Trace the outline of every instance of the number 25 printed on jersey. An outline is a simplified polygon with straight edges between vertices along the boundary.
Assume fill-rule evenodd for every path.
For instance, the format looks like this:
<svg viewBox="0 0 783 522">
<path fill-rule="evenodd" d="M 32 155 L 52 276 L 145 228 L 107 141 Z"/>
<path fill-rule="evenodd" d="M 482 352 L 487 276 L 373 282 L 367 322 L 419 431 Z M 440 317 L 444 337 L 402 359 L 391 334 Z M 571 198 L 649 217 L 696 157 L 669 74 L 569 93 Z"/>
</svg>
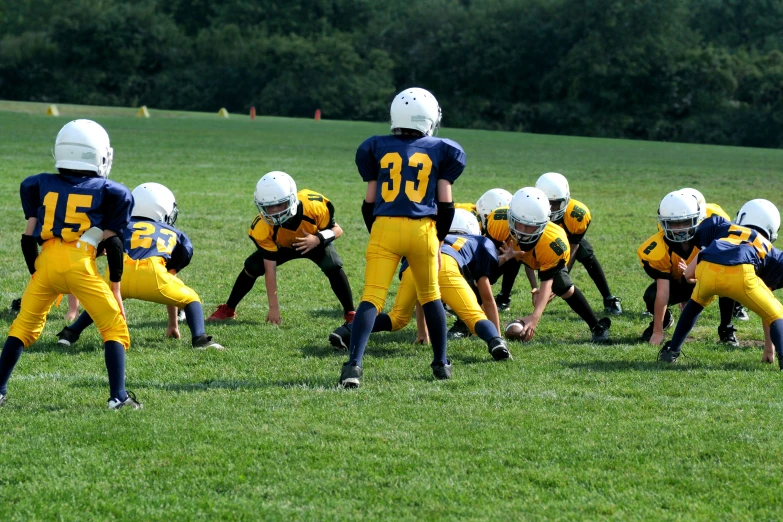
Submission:
<svg viewBox="0 0 783 522">
<path fill-rule="evenodd" d="M 408 160 L 407 165 L 418 172 L 416 181 L 405 180 L 405 194 L 412 203 L 421 203 L 426 194 L 432 167 L 432 160 L 426 153 L 416 152 Z M 399 196 L 403 182 L 402 176 L 403 160 L 400 154 L 396 152 L 388 152 L 380 161 L 380 167 L 389 171 L 390 180 L 382 184 L 381 195 L 384 202 L 392 202 Z"/>
</svg>

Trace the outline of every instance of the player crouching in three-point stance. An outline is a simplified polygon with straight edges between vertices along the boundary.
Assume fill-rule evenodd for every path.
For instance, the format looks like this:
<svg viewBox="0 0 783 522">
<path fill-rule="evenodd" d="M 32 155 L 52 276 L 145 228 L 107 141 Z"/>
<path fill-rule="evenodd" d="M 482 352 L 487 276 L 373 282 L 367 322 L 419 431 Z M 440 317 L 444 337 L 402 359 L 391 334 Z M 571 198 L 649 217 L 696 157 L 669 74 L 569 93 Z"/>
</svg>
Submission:
<svg viewBox="0 0 783 522">
<path fill-rule="evenodd" d="M 127 227 L 133 200 L 130 191 L 122 185 L 107 179 L 112 165 L 113 152 L 107 132 L 98 124 L 89 120 L 76 120 L 64 125 L 56 139 L 54 148 L 55 166 L 60 174 L 39 174 L 27 178 L 21 183 L 20 194 L 27 225 L 21 241 L 22 251 L 32 277 L 22 296 L 21 309 L 11 327 L 0 357 L 0 404 L 5 403 L 8 380 L 24 348 L 34 343 L 42 332 L 51 306 L 60 294 L 74 294 L 94 319 L 103 339 L 110 391 L 108 408 L 114 410 L 126 406 L 136 409 L 141 407 L 133 394 L 125 390 L 125 352 L 130 343 L 120 292 L 120 283 L 123 267 L 123 245 L 118 233 Z M 100 241 L 106 251 L 110 275 L 110 286 L 98 274 L 95 260 Z M 39 243 L 43 249 L 38 253 Z"/>
<path fill-rule="evenodd" d="M 495 209 L 496 221 L 503 220 L 502 213 L 507 213 L 508 230 L 515 243 L 513 249 L 504 249 L 501 258 L 511 255 L 515 256 L 532 271 L 538 270 L 540 286 L 535 283 L 535 275 L 529 276 L 532 288 L 534 309 L 531 314 L 515 321 L 524 325 L 517 331 L 507 327 L 507 337 L 529 342 L 534 337 L 537 325 L 540 320 L 553 292 L 564 300 L 587 324 L 591 331 L 593 342 L 604 342 L 609 340 L 609 329 L 612 321 L 608 318 L 598 319 L 581 292 L 571 281 L 566 267 L 569 260 L 570 250 L 566 233 L 561 227 L 550 221 L 550 204 L 546 194 L 538 188 L 526 187 L 515 193 L 508 208 Z"/>
<path fill-rule="evenodd" d="M 258 277 L 264 276 L 269 306 L 266 322 L 280 325 L 281 319 L 277 291 L 276 267 L 294 259 L 308 259 L 317 264 L 329 281 L 333 291 L 342 305 L 346 324 L 350 324 L 353 320 L 354 310 L 351 288 L 344 270 L 342 261 L 332 242 L 343 234 L 342 228 L 334 222 L 334 206 L 322 194 L 306 189 L 297 192 L 295 181 L 285 172 L 273 171 L 264 175 L 257 183 L 254 197 L 259 214 L 253 221 L 248 233 L 258 250 L 245 260 L 244 268 L 238 276 L 226 304 L 221 304 L 207 321 L 222 321 L 236 318 L 235 310 L 238 304 L 252 289 Z"/>
<path fill-rule="evenodd" d="M 456 209 L 450 230 L 441 247 L 442 268 L 438 273 L 439 286 L 443 300 L 465 324 L 468 331 L 477 335 L 487 343 L 488 351 L 495 361 L 506 360 L 512 357 L 505 342 L 500 336 L 500 326 L 498 312 L 493 298 L 491 285 L 497 277 L 499 262 L 496 248 L 490 239 L 480 235 L 480 227 L 473 214 L 463 209 Z M 406 258 L 400 270 L 400 281 L 393 308 L 389 314 L 381 313 L 376 317 L 372 332 L 400 330 L 410 322 L 417 300 L 416 286 Z M 333 346 L 345 348 L 350 345 L 350 327 L 341 326 L 330 336 Z M 475 284 L 484 306 L 482 310 L 469 280 Z M 426 328 L 422 322 L 418 339 L 427 339 Z"/>
<path fill-rule="evenodd" d="M 132 193 L 134 202 L 130 224 L 124 231 L 124 268 L 121 283 L 121 294 L 123 299 L 137 299 L 167 305 L 168 323 L 166 333 L 168 337 L 180 338 L 177 316 L 177 308 L 184 309 L 192 338 L 192 346 L 197 349 L 224 348 L 205 334 L 203 312 L 198 294 L 186 285 L 175 275 L 190 263 L 194 249 L 189 238 L 174 226 L 179 212 L 173 193 L 166 187 L 157 183 L 145 183 L 135 188 Z M 83 312 L 76 322 L 58 333 L 59 343 L 69 345 L 77 341 L 82 331 L 93 322 L 89 312 Z"/>
<path fill-rule="evenodd" d="M 768 332 L 768 336 L 777 351 L 779 365 L 783 368 L 783 307 L 758 274 L 768 261 L 767 257 L 773 249 L 771 243 L 776 240 L 780 224 L 780 213 L 773 203 L 763 199 L 748 201 L 740 210 L 734 224 L 718 216 L 705 219 L 697 228 L 692 242 L 701 250 L 685 271 L 685 276 L 689 281 L 695 279 L 695 287 L 691 298 L 683 309 L 671 340 L 664 345 L 658 356 L 659 360 L 672 363 L 678 359 L 683 342 L 692 329 L 702 310 L 714 300 L 715 296 L 725 296 L 737 301 L 760 316 Z"/>
<path fill-rule="evenodd" d="M 433 349 L 432 372 L 437 379 L 449 379 L 452 373 L 451 363 L 446 356 L 446 320 L 438 285 L 438 272 L 440 264 L 439 242 L 445 240 L 454 215 L 451 187 L 465 168 L 465 153 L 458 144 L 450 140 L 433 137 L 441 118 L 440 107 L 432 94 L 421 88 L 409 88 L 399 93 L 392 102 L 390 110 L 392 135 L 370 137 L 361 144 L 356 153 L 357 169 L 367 185 L 362 211 L 370 236 L 366 256 L 364 292 L 352 327 L 349 360 L 343 365 L 338 384 L 344 387 L 358 388 L 362 374 L 362 358 L 377 315 L 383 308 L 389 287 L 401 258 L 407 258 L 416 288 L 417 298 L 423 309 Z"/>
</svg>

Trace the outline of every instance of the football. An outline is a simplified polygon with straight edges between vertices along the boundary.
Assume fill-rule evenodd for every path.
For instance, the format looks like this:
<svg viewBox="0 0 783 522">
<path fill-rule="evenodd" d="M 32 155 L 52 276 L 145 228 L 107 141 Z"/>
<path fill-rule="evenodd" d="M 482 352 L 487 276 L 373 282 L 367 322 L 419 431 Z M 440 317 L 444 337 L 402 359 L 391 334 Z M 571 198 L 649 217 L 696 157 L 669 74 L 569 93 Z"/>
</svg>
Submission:
<svg viewBox="0 0 783 522">
<path fill-rule="evenodd" d="M 508 324 L 505 330 L 505 335 L 508 339 L 513 340 L 521 340 L 521 336 L 523 332 L 525 327 L 525 323 L 521 319 L 517 319 Z"/>
</svg>

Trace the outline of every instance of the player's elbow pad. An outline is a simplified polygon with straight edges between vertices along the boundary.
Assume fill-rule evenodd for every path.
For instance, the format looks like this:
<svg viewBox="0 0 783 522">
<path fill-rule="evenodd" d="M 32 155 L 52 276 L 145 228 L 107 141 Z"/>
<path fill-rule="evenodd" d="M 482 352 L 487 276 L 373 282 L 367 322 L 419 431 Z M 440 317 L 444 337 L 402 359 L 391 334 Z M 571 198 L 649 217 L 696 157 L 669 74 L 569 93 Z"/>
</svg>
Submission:
<svg viewBox="0 0 783 522">
<path fill-rule="evenodd" d="M 368 233 L 369 231 L 370 233 L 375 219 L 374 212 L 375 203 L 364 201 L 362 205 L 362 213 Z"/>
<path fill-rule="evenodd" d="M 448 234 L 455 212 L 455 208 L 453 202 L 437 202 L 437 208 L 436 225 L 437 237 L 439 241 L 443 241 Z"/>
<path fill-rule="evenodd" d="M 34 236 L 23 234 L 21 237 L 21 247 L 23 255 L 29 271 L 31 275 L 35 272 L 35 261 L 38 255 L 38 242 Z"/>
<path fill-rule="evenodd" d="M 109 271 L 110 282 L 120 282 L 122 277 L 123 269 L 123 241 L 117 236 L 113 236 L 103 241 L 105 248 Z"/>
</svg>

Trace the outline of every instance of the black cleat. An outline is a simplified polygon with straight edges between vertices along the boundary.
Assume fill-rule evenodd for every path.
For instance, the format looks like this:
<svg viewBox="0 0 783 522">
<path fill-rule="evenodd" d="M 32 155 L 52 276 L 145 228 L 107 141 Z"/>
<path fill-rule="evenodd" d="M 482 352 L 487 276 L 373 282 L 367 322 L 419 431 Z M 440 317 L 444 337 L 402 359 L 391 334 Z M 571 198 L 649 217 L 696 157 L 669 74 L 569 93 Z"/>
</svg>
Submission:
<svg viewBox="0 0 783 522">
<path fill-rule="evenodd" d="M 670 341 L 667 341 L 660 350 L 658 354 L 658 361 L 669 363 L 675 363 L 679 357 L 681 352 L 680 350 L 676 350 L 670 349 Z"/>
<path fill-rule="evenodd" d="M 606 342 L 609 340 L 609 329 L 611 325 L 611 320 L 605 316 L 604 318 L 600 319 L 596 325 L 591 329 L 592 335 L 592 341 L 597 343 Z"/>
<path fill-rule="evenodd" d="M 212 337 L 205 334 L 202 334 L 201 336 L 192 340 L 192 344 L 193 348 L 201 350 L 205 350 L 211 348 L 218 350 L 224 350 L 224 347 L 217 342 L 213 341 Z"/>
<path fill-rule="evenodd" d="M 500 293 L 495 296 L 495 300 L 497 307 L 499 311 L 503 311 L 509 309 L 511 303 L 511 299 L 510 295 L 506 295 L 502 293 Z"/>
<path fill-rule="evenodd" d="M 494 337 L 488 344 L 488 348 L 489 352 L 492 356 L 495 361 L 499 361 L 511 359 L 512 357 L 504 340 L 500 337 Z"/>
<path fill-rule="evenodd" d="M 66 346 L 70 346 L 74 344 L 79 340 L 80 334 L 69 328 L 65 326 L 57 335 L 58 339 L 58 343 Z"/>
<path fill-rule="evenodd" d="M 645 342 L 649 342 L 652 336 L 653 332 L 654 325 L 654 321 L 651 321 L 648 326 L 641 335 L 641 339 Z M 664 318 L 663 331 L 667 330 L 674 325 L 674 320 L 673 316 L 667 308 Z"/>
<path fill-rule="evenodd" d="M 749 316 L 746 310 L 741 303 L 735 302 L 733 313 L 733 317 L 738 320 L 747 321 L 749 320 Z"/>
<path fill-rule="evenodd" d="M 351 335 L 351 324 L 345 323 L 332 332 L 329 336 L 329 341 L 336 351 L 347 351 L 349 350 Z"/>
<path fill-rule="evenodd" d="M 345 362 L 342 367 L 340 378 L 337 386 L 348 389 L 358 388 L 360 384 L 360 380 L 363 374 L 362 367 L 355 365 L 351 365 L 350 362 Z"/>
<path fill-rule="evenodd" d="M 719 326 L 718 330 L 720 342 L 732 346 L 739 346 L 739 343 L 737 339 L 735 334 L 737 330 L 733 324 L 729 324 L 725 326 Z"/>
<path fill-rule="evenodd" d="M 447 335 L 447 340 L 454 340 L 466 338 L 472 336 L 466 324 L 462 320 L 458 318 L 452 327 L 448 330 Z"/>
<path fill-rule="evenodd" d="M 134 393 L 130 391 L 127 391 L 127 397 L 123 400 L 116 398 L 108 400 L 108 409 L 116 411 L 124 407 L 127 407 L 135 410 L 143 408 L 142 404 L 138 402 Z"/>
<path fill-rule="evenodd" d="M 603 299 L 603 303 L 605 308 L 605 312 L 611 315 L 618 315 L 622 314 L 622 308 L 620 304 L 621 300 L 619 297 L 611 296 Z"/>
<path fill-rule="evenodd" d="M 9 308 L 10 313 L 18 314 L 21 310 L 21 298 L 17 298 L 19 299 L 13 299 Z"/>
<path fill-rule="evenodd" d="M 447 362 L 445 365 L 441 363 L 432 363 L 431 366 L 434 377 L 439 380 L 444 380 L 452 378 L 452 365 L 450 360 L 447 360 Z"/>
</svg>

